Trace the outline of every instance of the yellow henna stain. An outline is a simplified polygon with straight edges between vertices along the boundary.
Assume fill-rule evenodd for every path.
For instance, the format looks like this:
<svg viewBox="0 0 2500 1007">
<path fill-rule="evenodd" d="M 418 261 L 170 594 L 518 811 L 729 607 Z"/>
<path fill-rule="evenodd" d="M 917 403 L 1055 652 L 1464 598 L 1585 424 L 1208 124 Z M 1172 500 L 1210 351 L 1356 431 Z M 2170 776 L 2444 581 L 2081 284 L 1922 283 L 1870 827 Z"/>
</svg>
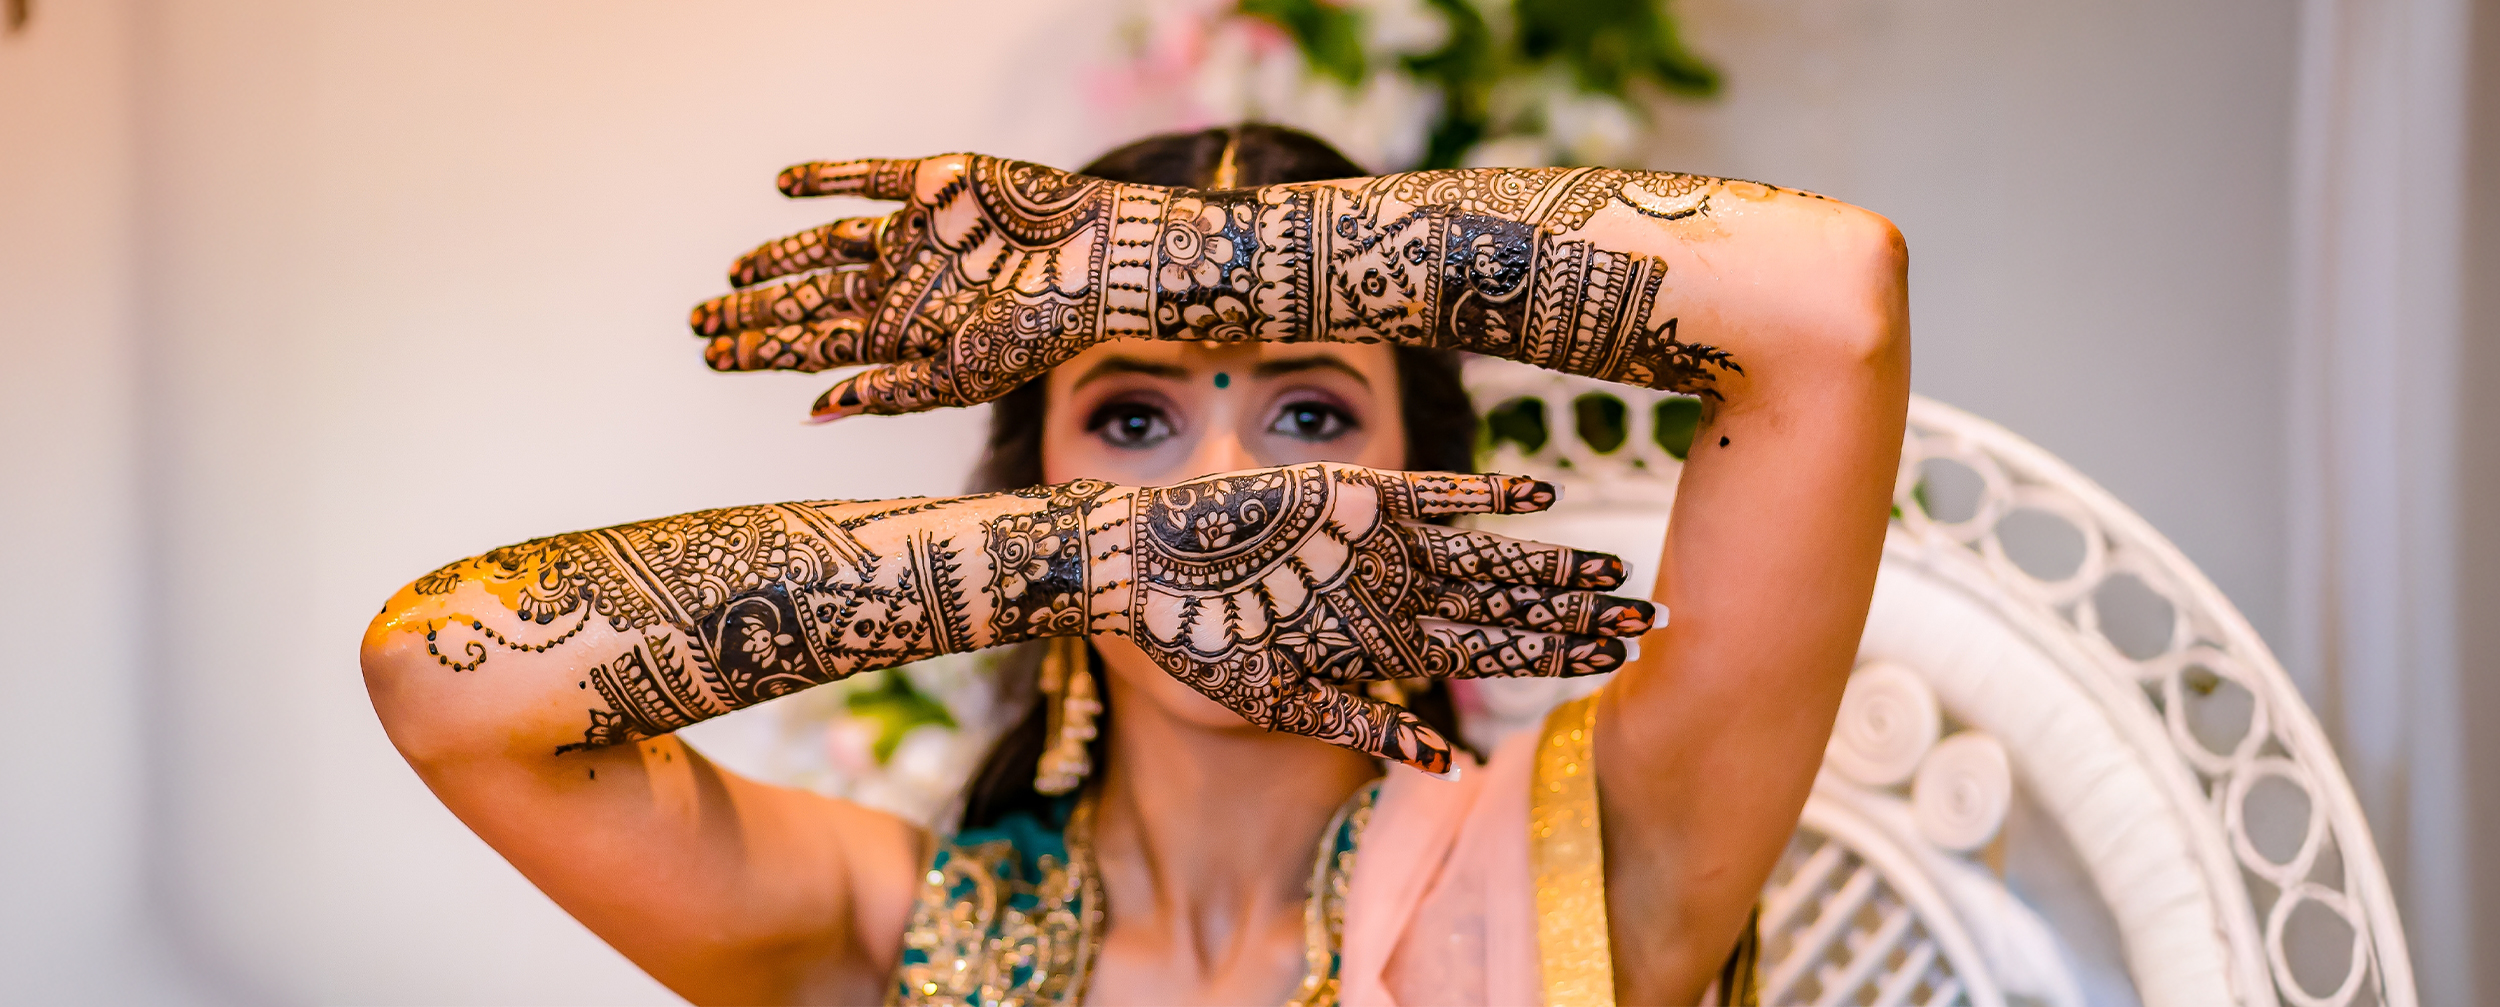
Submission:
<svg viewBox="0 0 2500 1007">
<path fill-rule="evenodd" d="M 1721 183 L 1721 189 L 1736 198 L 1757 201 L 1770 199 L 1780 194 L 1775 188 L 1759 183 L 1742 180 L 1726 180 Z"/>
</svg>

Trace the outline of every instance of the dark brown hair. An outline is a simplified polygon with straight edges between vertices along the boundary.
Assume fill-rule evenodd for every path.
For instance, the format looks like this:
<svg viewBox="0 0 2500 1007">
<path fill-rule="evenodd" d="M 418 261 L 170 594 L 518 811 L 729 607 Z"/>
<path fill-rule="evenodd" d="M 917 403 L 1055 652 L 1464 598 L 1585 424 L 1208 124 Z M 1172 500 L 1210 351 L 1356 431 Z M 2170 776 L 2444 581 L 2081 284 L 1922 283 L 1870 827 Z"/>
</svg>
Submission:
<svg viewBox="0 0 2500 1007">
<path fill-rule="evenodd" d="M 1257 123 L 1150 137 L 1115 149 L 1081 169 L 1082 174 L 1123 182 L 1191 188 L 1209 188 L 1229 145 L 1238 188 L 1363 176 L 1364 170 L 1320 139 L 1297 130 Z M 1449 352 L 1393 347 L 1407 447 L 1405 466 L 1414 471 L 1472 471 L 1477 419 L 1461 383 L 1458 357 Z M 1050 820 L 1053 802 L 1032 789 L 1039 758 L 1047 743 L 1047 713 L 1039 697 L 1025 717 L 1000 739 L 970 783 L 962 828 L 986 827 L 1019 810 Z M 994 402 L 989 436 L 968 488 L 978 493 L 1038 486 L 1044 481 L 1041 449 L 1047 380 L 1036 378 Z M 1460 742 L 1456 715 L 1446 688 L 1438 680 L 1409 700 L 1408 708 L 1455 744 Z M 1091 754 L 1096 767 L 1104 765 L 1111 714 L 1107 689 Z M 1032 645 L 1010 660 L 1007 675 L 1030 679 L 1042 649 Z M 1100 659 L 1087 649 L 1093 672 L 1100 675 Z"/>
</svg>

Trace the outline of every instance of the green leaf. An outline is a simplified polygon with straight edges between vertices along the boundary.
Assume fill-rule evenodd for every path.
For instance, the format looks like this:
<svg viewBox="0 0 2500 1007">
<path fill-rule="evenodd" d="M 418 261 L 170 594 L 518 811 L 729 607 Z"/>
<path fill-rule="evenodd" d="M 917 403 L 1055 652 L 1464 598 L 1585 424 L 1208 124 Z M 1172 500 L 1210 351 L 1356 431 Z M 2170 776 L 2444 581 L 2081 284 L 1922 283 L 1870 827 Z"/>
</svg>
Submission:
<svg viewBox="0 0 2500 1007">
<path fill-rule="evenodd" d="M 1521 397 L 1503 403 L 1485 414 L 1485 427 L 1488 448 L 1507 441 L 1518 444 L 1524 453 L 1534 454 L 1548 442 L 1549 434 L 1544 401 L 1533 397 Z"/>
<path fill-rule="evenodd" d="M 1310 69 L 1337 80 L 1349 88 L 1361 86 L 1368 74 L 1368 65 L 1362 42 L 1363 32 L 1359 15 L 1351 9 L 1318 0 L 1239 0 L 1238 13 L 1270 22 L 1292 37 Z"/>
<path fill-rule="evenodd" d="M 1660 448 L 1679 461 L 1686 459 L 1700 424 L 1702 409 L 1701 399 L 1680 396 L 1663 399 L 1655 406 L 1653 437 Z"/>
<path fill-rule="evenodd" d="M 1432 52 L 1404 57 L 1401 65 L 1408 74 L 1440 91 L 1439 107 L 1427 135 L 1426 149 L 1418 169 L 1457 167 L 1468 150 L 1487 137 L 1490 121 L 1490 94 L 1502 71 L 1491 28 L 1469 0 L 1425 0 L 1426 5 L 1446 20 L 1449 29 L 1443 45 Z"/>
<path fill-rule="evenodd" d="M 1579 87 L 1592 92 L 1628 99 L 1631 81 L 1646 78 L 1673 93 L 1696 97 L 1713 95 L 1719 87 L 1718 71 L 1684 47 L 1670 10 L 1659 0 L 1515 0 L 1519 53 L 1531 62 L 1558 60 L 1568 68 Z"/>
<path fill-rule="evenodd" d="M 908 676 L 897 668 L 874 673 L 882 679 L 873 687 L 852 692 L 844 698 L 846 708 L 852 715 L 876 723 L 878 730 L 871 753 L 880 765 L 889 762 L 904 737 L 919 726 L 932 725 L 954 730 L 958 725 L 944 706 L 914 686 Z"/>
<path fill-rule="evenodd" d="M 1581 440 L 1597 453 L 1606 454 L 1617 450 L 1628 438 L 1627 420 L 1629 411 L 1621 398 L 1608 393 L 1592 392 L 1577 397 L 1573 402 L 1576 430 Z"/>
</svg>

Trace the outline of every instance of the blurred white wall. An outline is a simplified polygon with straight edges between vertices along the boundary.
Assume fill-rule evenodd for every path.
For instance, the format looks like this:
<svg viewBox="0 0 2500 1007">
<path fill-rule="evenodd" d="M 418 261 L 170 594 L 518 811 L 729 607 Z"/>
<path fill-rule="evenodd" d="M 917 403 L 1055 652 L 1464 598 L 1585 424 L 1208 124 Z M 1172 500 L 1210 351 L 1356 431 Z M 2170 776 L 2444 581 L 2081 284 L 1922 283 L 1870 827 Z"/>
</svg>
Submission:
<svg viewBox="0 0 2500 1007">
<path fill-rule="evenodd" d="M 1647 155 L 1658 166 L 1775 181 L 1825 193 L 1887 214 L 1903 229 L 1911 250 L 1915 390 L 2002 423 L 2069 461 L 2147 517 L 2208 573 L 2270 640 L 2280 641 L 2284 612 L 2282 548 L 2290 133 L 2293 113 L 2297 6 L 2272 0 L 2010 4 L 1939 0 L 1680 0 L 1690 44 L 1725 70 L 1725 94 L 1716 102 L 1671 104 Z"/>
<path fill-rule="evenodd" d="M 148 738 L 139 669 L 148 594 L 137 504 L 140 425 L 135 364 L 135 135 L 129 116 L 135 85 L 127 4 L 102 1 L 59 12 L 43 42 L 0 36 L 0 606 L 12 631 L 0 649 L 0 695 L 6 695 L 8 768 L 0 773 L 0 980 L 0 999 L 15 1002 L 164 1002 L 186 991 L 161 930 L 150 925 L 142 872 Z"/>
<path fill-rule="evenodd" d="M 796 421 L 822 382 L 803 376 L 709 376 L 680 320 L 738 250 L 849 209 L 785 205 L 768 184 L 780 165 L 808 158 L 975 149 L 1073 165 L 1118 138 L 1089 135 L 1080 70 L 1110 40 L 1110 7 L 1067 0 L 321 3 L 314 0 L 34 0 L 34 22 L 0 47 L 0 607 L 28 631 L 1 652 L 18 759 L 0 790 L 0 1000 L 51 1002 L 664 1003 L 668 995 L 563 916 L 434 803 L 388 747 L 363 697 L 352 655 L 366 617 L 396 585 L 446 559 L 535 534 L 756 499 L 944 492 L 957 486 L 983 416 L 974 412 L 803 429 Z M 2039 439 L 2150 516 L 2272 635 L 2284 628 L 2284 365 L 2294 8 L 2271 3 L 2006 5 L 1966 0 L 1684 0 L 1692 42 L 1729 71 L 1726 100 L 1666 116 L 1660 163 L 1814 187 L 1893 215 L 1913 246 L 1918 388 Z"/>
</svg>

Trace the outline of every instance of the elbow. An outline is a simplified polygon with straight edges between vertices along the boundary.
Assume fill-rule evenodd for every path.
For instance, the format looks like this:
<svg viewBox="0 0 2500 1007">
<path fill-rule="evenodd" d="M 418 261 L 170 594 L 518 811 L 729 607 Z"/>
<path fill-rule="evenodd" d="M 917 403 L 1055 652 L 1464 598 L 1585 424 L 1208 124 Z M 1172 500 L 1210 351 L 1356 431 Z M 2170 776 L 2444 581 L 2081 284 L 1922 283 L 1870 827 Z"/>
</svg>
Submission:
<svg viewBox="0 0 2500 1007">
<path fill-rule="evenodd" d="M 1797 328 L 1809 333 L 1814 354 L 1835 365 L 1883 371 L 1897 369 L 1906 374 L 1909 337 L 1907 284 L 1908 252 L 1901 231 L 1883 215 L 1844 205 L 1823 220 L 1821 240 L 1813 244 L 1815 262 L 1798 264 L 1827 281 L 1819 287 L 1829 295 L 1796 304 L 1807 308 L 1808 316 L 1796 318 Z"/>
<path fill-rule="evenodd" d="M 426 712 L 437 705 L 427 702 L 426 671 L 432 664 L 426 646 L 426 622 L 418 611 L 413 592 L 403 588 L 369 624 L 359 649 L 359 662 L 368 697 L 387 736 L 404 758 L 421 771 L 430 763 L 448 757 L 449 733 L 430 723 Z"/>
<path fill-rule="evenodd" d="M 1831 243 L 1835 271 L 1844 281 L 1840 288 L 1854 293 L 1839 303 L 1842 315 L 1832 327 L 1836 351 L 1851 362 L 1883 368 L 1896 367 L 1906 373 L 1909 347 L 1908 254 L 1904 235 L 1889 219 L 1872 212 L 1853 208 L 1843 218 Z"/>
</svg>

